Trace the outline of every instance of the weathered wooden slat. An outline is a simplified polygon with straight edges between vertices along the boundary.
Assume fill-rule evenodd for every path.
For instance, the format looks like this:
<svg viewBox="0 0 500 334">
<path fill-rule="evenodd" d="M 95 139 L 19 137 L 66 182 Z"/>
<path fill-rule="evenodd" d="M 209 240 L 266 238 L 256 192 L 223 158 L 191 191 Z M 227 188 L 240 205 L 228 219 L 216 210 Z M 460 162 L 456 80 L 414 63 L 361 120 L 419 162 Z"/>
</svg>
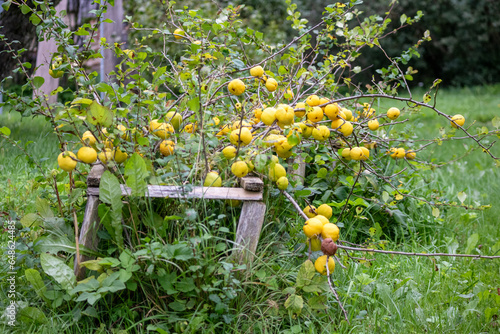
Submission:
<svg viewBox="0 0 500 334">
<path fill-rule="evenodd" d="M 80 231 L 79 240 L 79 244 L 96 251 L 98 241 L 97 237 L 97 233 L 100 224 L 98 214 L 99 197 L 95 196 L 89 195 L 87 201 L 84 216 L 83 222 Z M 74 262 L 74 272 L 78 280 L 84 278 L 85 268 L 79 268 L 77 263 L 80 263 L 91 259 L 92 258 L 80 254 L 80 260 Z"/>
<path fill-rule="evenodd" d="M 262 193 L 248 191 L 241 188 L 215 187 L 191 187 L 167 186 L 149 185 L 147 195 L 148 197 L 165 198 L 194 198 L 217 199 L 229 199 L 247 201 L 258 201 L 263 199 Z M 99 188 L 95 187 L 89 187 L 86 193 L 90 196 L 99 196 Z M 131 189 L 125 185 L 121 185 L 122 196 L 129 196 L 131 193 Z"/>
<path fill-rule="evenodd" d="M 248 191 L 257 192 L 262 192 L 263 190 L 264 184 L 262 180 L 260 178 L 256 177 L 244 177 L 240 179 L 240 184 L 242 188 Z"/>
<path fill-rule="evenodd" d="M 253 257 L 256 251 L 266 211 L 266 206 L 263 202 L 255 201 L 244 201 L 236 233 L 236 245 L 234 251 L 240 262 L 250 261 Z"/>
</svg>

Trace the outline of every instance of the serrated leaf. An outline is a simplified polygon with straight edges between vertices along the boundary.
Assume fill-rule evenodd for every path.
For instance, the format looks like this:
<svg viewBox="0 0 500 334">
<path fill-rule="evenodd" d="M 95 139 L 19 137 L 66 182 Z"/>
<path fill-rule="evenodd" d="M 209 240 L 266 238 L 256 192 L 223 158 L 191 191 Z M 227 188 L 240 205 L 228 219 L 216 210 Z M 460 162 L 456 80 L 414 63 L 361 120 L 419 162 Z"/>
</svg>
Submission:
<svg viewBox="0 0 500 334">
<path fill-rule="evenodd" d="M 149 175 L 144 159 L 137 153 L 134 153 L 130 159 L 127 162 L 125 166 L 125 176 L 127 185 L 131 188 L 132 191 L 131 196 L 144 196 L 147 189 L 147 184 L 146 180 Z"/>
<path fill-rule="evenodd" d="M 461 203 L 463 204 L 467 197 L 466 193 L 462 191 L 463 192 L 459 192 L 457 195 L 458 198 Z"/>
<path fill-rule="evenodd" d="M 292 313 L 299 314 L 300 314 L 301 311 L 303 307 L 303 298 L 300 296 L 295 294 L 291 294 L 286 300 L 284 305 L 286 309 Z"/>
<path fill-rule="evenodd" d="M 40 262 L 43 269 L 45 273 L 55 279 L 65 290 L 69 290 L 73 288 L 76 284 L 76 277 L 74 273 L 72 268 L 65 264 L 63 260 L 61 259 L 45 253 L 41 253 L 40 256 Z"/>
<path fill-rule="evenodd" d="M 301 266 L 297 275 L 296 282 L 296 286 L 299 287 L 303 287 L 310 284 L 312 279 L 315 275 L 316 271 L 315 270 L 314 264 L 310 260 L 306 260 Z"/>
<path fill-rule="evenodd" d="M 188 101 L 187 105 L 189 109 L 195 113 L 199 111 L 200 109 L 200 104 L 199 97 L 196 97 Z"/>
<path fill-rule="evenodd" d="M 97 101 L 93 101 L 90 106 L 87 112 L 87 121 L 93 125 L 100 125 L 104 127 L 111 127 L 113 120 L 113 113 L 107 107 L 101 106 Z"/>
<path fill-rule="evenodd" d="M 105 171 L 102 176 L 99 188 L 99 199 L 103 202 L 107 204 L 111 205 L 111 210 L 110 214 L 111 222 L 111 228 L 107 228 L 108 232 L 113 232 L 114 234 L 112 236 L 119 246 L 123 246 L 123 229 L 121 221 L 122 215 L 122 209 L 123 205 L 121 199 L 121 190 L 119 182 L 116 176 L 109 171 Z"/>
</svg>

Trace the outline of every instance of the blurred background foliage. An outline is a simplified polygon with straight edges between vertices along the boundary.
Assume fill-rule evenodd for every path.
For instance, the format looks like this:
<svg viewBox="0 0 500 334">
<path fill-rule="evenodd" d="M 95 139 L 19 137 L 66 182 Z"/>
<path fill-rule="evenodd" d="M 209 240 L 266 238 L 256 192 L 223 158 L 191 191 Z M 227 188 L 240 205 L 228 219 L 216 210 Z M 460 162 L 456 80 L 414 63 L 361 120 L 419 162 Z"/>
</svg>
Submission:
<svg viewBox="0 0 500 334">
<path fill-rule="evenodd" d="M 400 56 L 399 52 L 408 48 L 423 36 L 425 30 L 430 30 L 432 41 L 425 43 L 419 48 L 421 58 L 413 58 L 408 65 L 418 70 L 411 85 L 428 84 L 437 78 L 442 79 L 445 86 L 472 86 L 499 82 L 500 72 L 500 22 L 497 18 L 500 8 L 500 1 L 496 0 L 397 0 L 391 15 L 391 29 L 400 27 L 400 17 L 403 13 L 412 18 L 420 9 L 424 15 L 421 21 L 409 27 L 402 29 L 382 40 L 381 45 L 391 57 Z M 287 20 L 287 4 L 285 0 L 178 0 L 175 7 L 180 9 L 184 6 L 202 11 L 207 15 L 213 15 L 228 5 L 238 6 L 243 5 L 240 16 L 245 25 L 255 30 L 262 31 L 267 42 L 278 43 L 289 41 L 296 34 L 291 27 L 291 22 Z M 125 11 L 133 20 L 146 27 L 157 27 L 163 24 L 171 28 L 171 23 L 165 20 L 165 7 L 160 0 L 124 0 Z M 37 44 L 28 42 L 35 39 L 34 29 L 25 29 L 28 24 L 28 17 L 24 15 L 25 23 L 12 9 L 0 15 L 0 25 L 4 26 L 2 32 L 14 39 L 22 40 L 23 46 L 33 47 Z M 365 49 L 358 62 L 363 68 L 373 64 L 370 69 L 361 73 L 358 78 L 364 82 L 369 82 L 374 74 L 377 82 L 376 69 L 387 67 L 389 63 L 385 56 L 377 49 Z M 319 22 L 324 8 L 333 2 L 325 0 L 293 0 L 304 18 L 309 21 L 309 26 Z M 364 13 L 360 17 L 367 17 L 373 15 L 384 17 L 393 0 L 369 0 L 356 7 Z M 0 77 L 11 75 L 8 65 L 12 63 L 4 52 L 0 57 Z M 130 47 L 136 46 L 147 32 L 130 30 Z M 146 43 L 153 48 L 162 48 L 164 43 L 149 38 Z M 167 51 L 174 58 L 179 58 L 180 47 L 173 47 Z M 34 57 L 37 53 L 29 52 L 27 56 Z M 9 24 L 14 18 L 16 25 Z"/>
<path fill-rule="evenodd" d="M 500 75 L 500 22 L 497 18 L 497 14 L 500 10 L 500 1 L 496 0 L 397 0 L 391 15 L 391 28 L 396 30 L 400 25 L 399 17 L 403 14 L 413 18 L 420 9 L 424 15 L 422 20 L 410 27 L 404 28 L 382 40 L 381 45 L 391 57 L 399 56 L 401 51 L 407 49 L 423 36 L 425 30 L 430 30 L 432 41 L 424 44 L 419 48 L 421 57 L 412 59 L 409 65 L 418 70 L 418 74 L 414 76 L 413 86 L 422 82 L 427 85 L 437 78 L 442 79 L 445 86 L 459 86 L 480 85 L 498 82 Z M 242 0 L 228 1 L 184 0 L 175 5 L 179 9 L 185 6 L 212 14 L 229 5 L 244 5 L 240 16 L 250 28 L 264 32 L 264 36 L 267 41 L 277 43 L 291 40 L 295 35 L 287 18 L 287 4 L 285 0 Z M 152 6 L 149 0 L 126 1 L 127 11 L 134 19 L 148 27 L 162 21 L 163 14 L 156 5 Z M 293 0 L 304 18 L 309 21 L 309 26 L 319 22 L 324 8 L 333 2 L 325 0 Z M 375 70 L 389 65 L 388 59 L 377 49 L 365 49 L 358 62 L 364 67 L 374 64 L 370 70 L 361 73 L 365 82 L 375 75 Z M 367 0 L 357 8 L 363 12 L 362 17 L 367 17 L 375 14 L 383 18 L 393 1 L 390 0 Z M 137 35 L 132 34 L 132 39 Z"/>
</svg>

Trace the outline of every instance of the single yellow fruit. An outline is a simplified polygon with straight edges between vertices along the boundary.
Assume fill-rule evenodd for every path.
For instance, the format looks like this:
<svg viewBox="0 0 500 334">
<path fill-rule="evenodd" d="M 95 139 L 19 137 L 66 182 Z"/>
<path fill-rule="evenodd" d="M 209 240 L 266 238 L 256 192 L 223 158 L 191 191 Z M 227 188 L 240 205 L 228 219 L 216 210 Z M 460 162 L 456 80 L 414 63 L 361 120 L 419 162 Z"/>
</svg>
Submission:
<svg viewBox="0 0 500 334">
<path fill-rule="evenodd" d="M 349 148 L 344 148 L 341 153 L 342 157 L 348 160 L 351 160 L 351 156 L 350 155 L 351 149 Z"/>
<path fill-rule="evenodd" d="M 304 116 L 306 112 L 305 107 L 306 106 L 304 102 L 300 102 L 298 103 L 297 103 L 294 110 L 295 116 L 296 116 L 300 118 Z M 298 109 L 305 109 L 303 110 L 296 110 Z"/>
<path fill-rule="evenodd" d="M 363 152 L 360 147 L 352 147 L 350 151 L 350 158 L 353 160 L 361 160 L 363 155 Z"/>
<path fill-rule="evenodd" d="M 116 163 L 120 164 L 124 162 L 128 158 L 128 154 L 126 152 L 122 152 L 118 147 L 114 152 L 114 159 Z"/>
<path fill-rule="evenodd" d="M 335 268 L 335 262 L 332 256 L 328 257 L 328 271 L 327 271 L 326 267 L 327 255 L 323 255 L 318 258 L 315 262 L 314 266 L 315 266 L 316 271 L 322 275 L 327 275 L 328 272 L 332 274 Z"/>
<path fill-rule="evenodd" d="M 164 140 L 160 145 L 160 153 L 165 156 L 169 156 L 173 154 L 174 153 L 175 143 L 172 141 L 168 140 Z"/>
<path fill-rule="evenodd" d="M 275 113 L 276 118 L 281 124 L 285 125 L 289 125 L 293 123 L 294 117 L 295 116 L 293 108 L 287 105 L 280 105 L 276 111 L 276 115 Z"/>
<path fill-rule="evenodd" d="M 322 232 L 323 228 L 323 224 L 320 219 L 312 218 L 311 218 L 306 221 L 304 227 L 303 225 L 303 230 L 306 236 L 310 238 L 311 238 L 318 235 Z"/>
<path fill-rule="evenodd" d="M 392 107 L 387 112 L 387 117 L 392 120 L 394 120 L 398 118 L 400 114 L 400 110 L 398 108 Z"/>
<path fill-rule="evenodd" d="M 378 129 L 380 125 L 377 119 L 372 120 L 368 121 L 368 128 L 373 131 L 379 130 Z"/>
<path fill-rule="evenodd" d="M 336 224 L 329 223 L 322 226 L 322 230 L 321 234 L 324 239 L 328 238 L 332 238 L 333 241 L 337 241 L 339 237 L 339 229 Z"/>
<path fill-rule="evenodd" d="M 347 121 L 349 121 L 353 119 L 353 115 L 351 110 L 347 109 L 343 109 L 342 115 L 342 119 L 343 118 Z M 340 112 L 339 113 L 340 115 Z"/>
<path fill-rule="evenodd" d="M 169 112 L 165 115 L 165 117 L 166 121 L 170 123 L 176 131 L 178 131 L 183 120 L 182 116 L 179 112 L 173 111 Z"/>
<path fill-rule="evenodd" d="M 278 163 L 273 163 L 275 164 L 271 166 L 269 170 L 269 176 L 273 182 L 277 182 L 280 178 L 286 176 L 286 170 L 282 165 Z"/>
<path fill-rule="evenodd" d="M 96 150 L 90 147 L 81 147 L 77 153 L 77 155 L 78 159 L 85 163 L 89 164 L 94 163 L 97 159 L 97 154 Z"/>
<path fill-rule="evenodd" d="M 240 178 L 246 176 L 248 173 L 249 172 L 247 164 L 243 161 L 237 161 L 232 164 L 231 169 L 232 173 L 236 176 Z"/>
<path fill-rule="evenodd" d="M 291 100 L 293 99 L 294 95 L 293 91 L 291 89 L 287 89 L 286 93 L 284 94 L 286 99 L 290 101 Z"/>
<path fill-rule="evenodd" d="M 317 211 L 318 215 L 321 215 L 329 219 L 332 217 L 332 208 L 327 204 L 321 204 L 316 210 L 316 213 Z"/>
<path fill-rule="evenodd" d="M 310 95 L 306 100 L 306 102 L 309 106 L 314 107 L 319 105 L 320 103 L 320 98 L 316 95 Z"/>
<path fill-rule="evenodd" d="M 312 218 L 316 216 L 318 214 L 314 211 L 317 209 L 313 206 L 307 205 L 303 210 L 303 211 L 308 218 Z"/>
<path fill-rule="evenodd" d="M 178 28 L 174 30 L 174 35 L 175 39 L 181 39 L 185 36 L 185 32 L 182 29 Z"/>
<path fill-rule="evenodd" d="M 273 92 L 278 88 L 278 84 L 276 80 L 273 78 L 268 78 L 265 85 L 268 90 L 268 91 Z"/>
<path fill-rule="evenodd" d="M 456 114 L 450 119 L 456 123 L 450 122 L 452 126 L 452 127 L 457 128 L 457 123 L 459 126 L 463 126 L 465 122 L 465 120 L 464 116 L 460 115 L 461 114 Z"/>
<path fill-rule="evenodd" d="M 261 120 L 261 116 L 263 112 L 264 111 L 260 108 L 258 108 L 254 110 L 254 117 L 260 121 Z"/>
<path fill-rule="evenodd" d="M 236 156 L 237 150 L 234 146 L 226 146 L 222 151 L 223 154 L 226 159 L 232 159 Z"/>
<path fill-rule="evenodd" d="M 334 119 L 331 124 L 331 128 L 335 130 L 336 128 L 337 130 L 346 122 L 345 120 L 341 118 L 336 118 L 338 119 Z"/>
<path fill-rule="evenodd" d="M 361 160 L 366 160 L 368 159 L 370 155 L 370 150 L 369 152 L 368 148 L 364 147 L 360 147 L 360 149 L 361 149 L 363 153 L 362 154 Z"/>
<path fill-rule="evenodd" d="M 264 73 L 264 71 L 262 67 L 260 66 L 256 66 L 250 69 L 250 75 L 256 77 L 261 77 Z"/>
<path fill-rule="evenodd" d="M 322 222 L 323 226 L 324 226 L 324 225 L 329 223 L 329 219 L 322 215 L 319 214 L 314 217 L 314 218 L 320 220 Z"/>
<path fill-rule="evenodd" d="M 228 89 L 231 94 L 239 96 L 240 95 L 244 93 L 245 89 L 245 85 L 242 80 L 238 79 L 235 79 L 231 81 L 228 86 Z"/>
<path fill-rule="evenodd" d="M 217 172 L 213 171 L 210 171 L 206 176 L 204 183 L 204 187 L 221 187 L 222 185 L 222 180 Z"/>
<path fill-rule="evenodd" d="M 307 118 L 312 122 L 318 122 L 322 120 L 324 116 L 323 110 L 319 107 L 315 106 L 312 110 L 307 113 Z"/>
<path fill-rule="evenodd" d="M 396 153 L 396 158 L 401 159 L 403 159 L 405 157 L 406 153 L 404 149 L 405 148 L 397 148 Z"/>
<path fill-rule="evenodd" d="M 244 120 L 238 120 L 240 121 L 235 121 L 232 125 L 231 130 L 235 130 L 240 128 L 241 127 L 245 127 L 251 130 L 252 128 L 251 124 Z"/>
<path fill-rule="evenodd" d="M 252 141 L 253 137 L 253 136 L 251 132 L 248 128 L 244 127 L 240 129 L 233 130 L 230 135 L 230 141 L 233 145 L 237 145 L 237 146 L 241 145 L 243 146 L 247 145 Z"/>
<path fill-rule="evenodd" d="M 313 138 L 319 141 L 323 141 L 327 139 L 330 135 L 330 131 L 328 128 L 328 127 L 322 125 L 315 128 L 313 129 L 312 134 Z"/>
<path fill-rule="evenodd" d="M 330 101 L 329 99 L 322 97 L 321 99 L 320 97 L 319 104 L 317 105 L 321 106 L 322 106 L 322 107 L 323 111 L 325 107 L 327 106 L 324 104 L 328 103 Z M 325 105 L 324 107 L 321 105 Z"/>
<path fill-rule="evenodd" d="M 319 238 L 315 237 L 311 238 L 310 237 L 311 247 L 311 251 L 320 251 L 321 249 L 321 240 Z"/>
<path fill-rule="evenodd" d="M 72 152 L 70 151 L 66 151 L 61 153 L 58 155 L 58 163 L 59 167 L 65 171 L 69 172 L 75 169 L 77 164 L 77 161 L 72 159 L 77 159 L 76 155 Z"/>
<path fill-rule="evenodd" d="M 416 157 L 416 152 L 409 150 L 411 151 L 407 151 L 406 154 L 406 158 L 409 160 L 414 160 Z"/>
<path fill-rule="evenodd" d="M 283 176 L 284 177 L 280 177 L 276 182 L 278 189 L 282 190 L 286 190 L 289 184 L 287 177 Z"/>
<path fill-rule="evenodd" d="M 340 132 L 346 137 L 352 134 L 353 130 L 353 126 L 351 122 L 347 121 L 341 125 L 339 129 Z"/>
<path fill-rule="evenodd" d="M 188 133 L 191 133 L 192 134 L 196 132 L 197 126 L 196 124 L 190 123 L 191 124 L 187 124 L 184 128 L 184 131 Z M 164 137 L 163 139 L 165 139 Z"/>
<path fill-rule="evenodd" d="M 267 125 L 271 125 L 275 122 L 276 118 L 276 112 L 277 112 L 275 108 L 270 107 L 265 109 L 264 110 L 261 115 L 261 118 L 260 118 L 263 123 Z"/>
<path fill-rule="evenodd" d="M 96 138 L 95 137 L 91 132 L 92 131 L 87 131 L 83 133 L 82 137 L 82 141 L 83 141 L 92 146 L 94 146 L 96 142 Z"/>
<path fill-rule="evenodd" d="M 327 117 L 331 120 L 336 120 L 339 114 L 340 109 L 336 103 L 332 103 L 334 104 L 329 104 L 324 107 L 324 112 Z"/>
<path fill-rule="evenodd" d="M 98 157 L 100 161 L 104 164 L 107 164 L 107 162 L 112 160 L 114 155 L 114 150 L 113 150 L 110 148 L 106 148 L 98 154 Z"/>
<path fill-rule="evenodd" d="M 304 122 L 306 123 L 301 123 L 305 126 L 302 130 L 302 136 L 305 138 L 309 138 L 312 134 L 313 129 L 314 131 L 314 126 L 308 126 L 308 124 L 311 125 L 313 124 L 309 121 Z"/>
</svg>

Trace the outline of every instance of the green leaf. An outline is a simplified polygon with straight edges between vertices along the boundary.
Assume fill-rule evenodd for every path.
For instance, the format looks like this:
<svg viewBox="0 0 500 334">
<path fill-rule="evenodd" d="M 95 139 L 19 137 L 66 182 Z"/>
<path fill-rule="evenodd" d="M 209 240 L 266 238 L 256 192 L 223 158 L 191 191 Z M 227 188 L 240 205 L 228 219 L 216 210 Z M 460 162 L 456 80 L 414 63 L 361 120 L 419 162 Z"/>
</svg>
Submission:
<svg viewBox="0 0 500 334">
<path fill-rule="evenodd" d="M 474 233 L 468 238 L 466 247 L 465 254 L 470 254 L 475 248 L 478 243 L 479 239 L 479 237 L 478 233 Z"/>
<path fill-rule="evenodd" d="M 20 322 L 26 323 L 28 324 L 32 323 L 41 324 L 47 323 L 48 321 L 44 313 L 39 309 L 35 307 L 26 307 L 22 309 L 21 309 L 17 315 Z"/>
<path fill-rule="evenodd" d="M 33 85 L 38 89 L 44 84 L 45 80 L 43 77 L 37 76 L 33 78 Z"/>
<path fill-rule="evenodd" d="M 196 97 L 188 101 L 187 105 L 189 109 L 195 113 L 197 113 L 200 109 L 200 104 L 199 97 Z"/>
<path fill-rule="evenodd" d="M 23 226 L 26 227 L 35 227 L 40 225 L 41 220 L 40 216 L 34 213 L 29 213 L 23 217 L 20 221 Z"/>
<path fill-rule="evenodd" d="M 435 218 L 439 218 L 440 214 L 440 210 L 436 207 L 433 207 L 432 210 L 432 214 Z"/>
<path fill-rule="evenodd" d="M 37 25 L 41 22 L 41 20 L 37 14 L 36 13 L 32 13 L 32 14 L 29 19 L 32 23 L 32 24 L 36 26 Z"/>
<path fill-rule="evenodd" d="M 46 274 L 54 278 L 65 290 L 69 290 L 73 288 L 76 284 L 76 277 L 74 273 L 72 268 L 65 264 L 63 260 L 45 253 L 41 253 L 40 256 L 40 261 L 43 269 Z"/>
<path fill-rule="evenodd" d="M 463 192 L 459 192 L 457 195 L 458 198 L 461 203 L 463 204 L 466 198 L 467 198 L 467 194 L 466 196 L 465 192 L 461 191 Z"/>
<path fill-rule="evenodd" d="M 31 8 L 28 6 L 24 4 L 20 6 L 20 11 L 21 9 L 22 14 L 26 14 L 31 11 Z"/>
<path fill-rule="evenodd" d="M 122 210 L 123 204 L 121 200 L 121 190 L 119 182 L 116 176 L 109 171 L 105 171 L 102 176 L 99 188 L 99 199 L 104 203 L 111 205 L 111 211 L 110 215 L 111 221 L 111 229 L 107 229 L 110 233 L 113 238 L 120 247 L 123 246 L 123 229 L 121 220 L 122 216 Z M 133 154 L 136 155 L 137 153 Z"/>
<path fill-rule="evenodd" d="M 71 295 L 73 295 L 79 292 L 93 292 L 97 290 L 100 286 L 100 283 L 95 278 L 91 278 L 90 280 L 84 283 L 79 284 L 68 293 Z"/>
<path fill-rule="evenodd" d="M 33 269 L 26 269 L 24 274 L 25 274 L 26 279 L 31 283 L 37 295 L 47 302 L 48 301 L 46 297 L 44 295 L 45 290 L 46 292 L 46 287 L 39 272 L 37 270 Z"/>
<path fill-rule="evenodd" d="M 49 202 L 45 199 L 37 198 L 35 204 L 36 209 L 40 215 L 44 218 L 49 218 L 54 217 L 54 215 L 51 209 Z"/>
<path fill-rule="evenodd" d="M 94 101 L 91 104 L 87 113 L 87 121 L 93 125 L 100 125 L 104 127 L 111 127 L 113 120 L 113 113 L 107 107 L 101 106 L 98 102 Z"/>
<path fill-rule="evenodd" d="M 12 131 L 8 128 L 4 126 L 5 127 L 1 127 L 0 129 L 0 133 L 1 133 L 6 136 L 10 136 L 11 132 Z"/>
<path fill-rule="evenodd" d="M 402 26 L 404 23 L 406 23 L 407 19 L 407 16 L 404 14 L 403 13 L 400 17 L 400 22 Z"/>
<path fill-rule="evenodd" d="M 326 296 L 324 295 L 319 295 L 308 298 L 307 303 L 311 309 L 319 310 L 323 310 L 327 309 L 327 303 Z"/>
<path fill-rule="evenodd" d="M 300 138 L 294 133 L 290 136 L 288 136 L 287 141 L 291 146 L 295 146 L 300 143 Z"/>
<path fill-rule="evenodd" d="M 496 116 L 492 119 L 492 125 L 496 128 L 498 129 L 500 126 L 500 117 Z"/>
<path fill-rule="evenodd" d="M 76 252 L 76 247 L 74 242 L 69 239 L 66 235 L 58 235 L 54 233 L 50 233 L 52 234 L 42 236 L 37 239 L 34 243 L 34 250 L 39 253 L 47 253 L 56 254 L 62 252 L 72 253 Z"/>
<path fill-rule="evenodd" d="M 144 159 L 137 153 L 134 153 L 130 159 L 127 162 L 125 166 L 125 175 L 127 186 L 131 188 L 132 191 L 131 196 L 144 196 L 147 189 L 147 184 L 146 180 L 149 175 Z"/>
<path fill-rule="evenodd" d="M 9 0 L 7 1 L 2 3 L 2 7 L 4 11 L 8 11 L 12 2 Z"/>
<path fill-rule="evenodd" d="M 315 270 L 314 264 L 310 260 L 306 260 L 301 266 L 297 275 L 296 282 L 296 286 L 300 288 L 310 284 L 312 279 L 315 275 L 316 271 Z"/>
<path fill-rule="evenodd" d="M 329 171 L 325 168 L 321 168 L 318 172 L 317 174 L 317 178 L 325 178 L 328 172 Z"/>
<path fill-rule="evenodd" d="M 300 296 L 295 294 L 291 294 L 285 302 L 284 306 L 289 312 L 297 314 L 301 314 L 300 313 L 303 307 L 303 298 Z"/>
</svg>

